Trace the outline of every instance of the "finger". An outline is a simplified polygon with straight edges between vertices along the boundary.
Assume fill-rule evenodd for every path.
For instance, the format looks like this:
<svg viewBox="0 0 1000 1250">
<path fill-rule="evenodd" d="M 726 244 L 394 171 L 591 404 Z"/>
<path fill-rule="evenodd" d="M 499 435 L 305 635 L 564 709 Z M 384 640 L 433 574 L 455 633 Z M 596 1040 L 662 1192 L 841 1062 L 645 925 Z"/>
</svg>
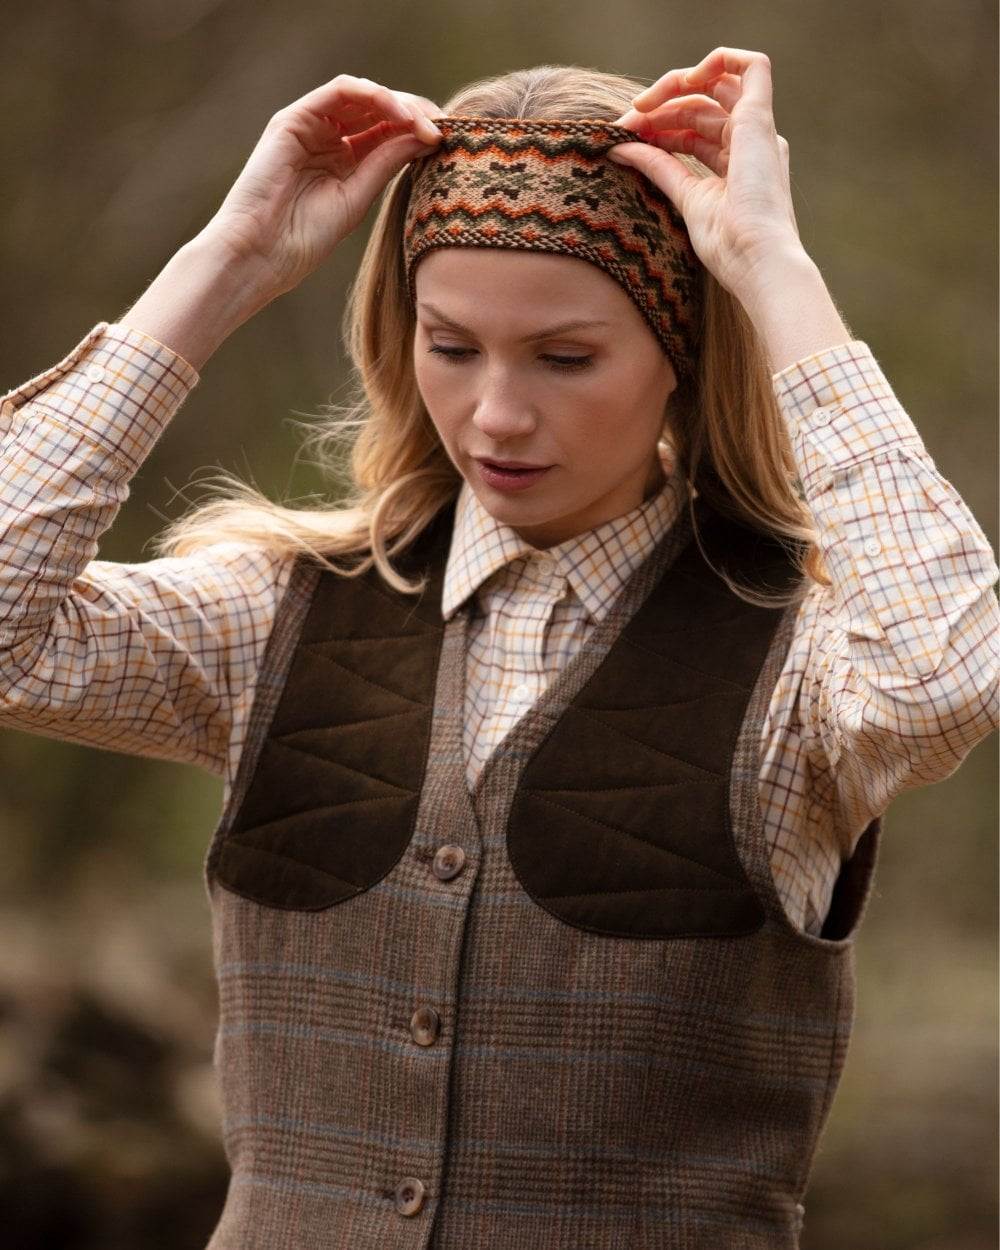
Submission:
<svg viewBox="0 0 1000 1250">
<path fill-rule="evenodd" d="M 313 157 L 306 168 L 320 170 L 343 182 L 377 183 L 379 177 L 386 178 L 409 161 L 427 153 L 427 145 L 410 133 L 398 133 L 380 141 L 364 140 L 346 142 L 336 151 Z"/>
<path fill-rule="evenodd" d="M 368 117 L 364 120 L 372 122 L 364 129 L 347 129 L 335 119 L 330 119 L 331 131 L 337 146 L 345 142 L 355 154 L 356 159 L 360 160 L 381 143 L 396 134 L 409 133 L 426 147 L 437 145 L 443 137 L 423 111 L 414 116 L 403 120 Z M 352 126 L 361 126 L 363 122 L 355 121 Z"/>
<path fill-rule="evenodd" d="M 645 146 L 654 146 L 663 152 L 683 152 L 694 156 L 718 176 L 724 177 L 728 169 L 729 161 L 729 150 L 713 140 L 704 138 L 693 129 L 663 132 L 647 142 Z"/>
<path fill-rule="evenodd" d="M 765 53 L 749 50 L 721 47 L 715 49 L 695 66 L 669 71 L 633 99 L 632 104 L 642 111 L 661 103 L 669 97 L 687 93 L 693 89 L 705 90 L 724 75 L 733 75 L 743 79 L 749 74 L 752 79 L 751 99 L 754 104 L 766 103 L 770 108 L 770 61 Z M 730 107 L 747 94 L 748 84 L 744 81 Z M 766 74 L 761 74 L 762 67 L 767 70 Z M 761 84 L 760 79 L 765 78 L 767 83 Z M 756 67 L 750 75 L 751 66 Z"/>
<path fill-rule="evenodd" d="M 362 131 L 349 132 L 343 123 L 333 118 L 327 118 L 327 129 L 323 143 L 306 147 L 311 158 L 303 168 L 316 168 L 338 169 L 346 162 L 349 168 L 371 150 L 394 135 L 413 132 L 414 122 L 390 121 L 383 119 Z"/>
<path fill-rule="evenodd" d="M 729 114 L 719 102 L 706 96 L 697 95 L 680 97 L 655 108 L 646 114 L 631 109 L 620 118 L 618 123 L 633 129 L 646 136 L 662 131 L 691 129 L 716 142 L 721 142 Z"/>
<path fill-rule="evenodd" d="M 413 128 L 419 120 L 427 120 L 416 111 L 407 111 L 402 114 L 387 115 L 381 108 L 364 105 L 344 103 L 337 111 L 336 121 L 344 133 L 359 134 L 366 130 L 381 126 L 406 127 Z"/>
<path fill-rule="evenodd" d="M 714 99 L 729 111 L 739 98 L 741 90 L 741 81 L 739 75 L 727 72 L 699 86 L 700 94 Z M 691 94 L 691 87 L 679 81 L 672 89 L 666 89 L 653 96 L 649 94 L 665 80 L 661 79 L 635 96 L 632 101 L 632 107 L 645 115 L 667 100 Z M 683 74 L 688 71 L 676 71 Z"/>
<path fill-rule="evenodd" d="M 367 78 L 358 78 L 348 75 L 340 75 L 334 79 L 302 97 L 291 106 L 300 115 L 337 120 L 345 129 L 367 129 L 385 121 L 412 127 L 426 142 L 435 143 L 441 138 L 440 133 L 421 108 L 412 107 L 395 92 Z"/>
<path fill-rule="evenodd" d="M 701 179 L 690 171 L 670 153 L 661 151 L 649 143 L 624 143 L 609 150 L 609 158 L 615 161 L 617 153 L 621 163 L 630 165 L 642 173 L 669 197 L 683 215 L 683 207 L 688 190 Z"/>
<path fill-rule="evenodd" d="M 444 110 L 429 98 L 405 92 L 397 92 L 411 109 L 420 111 L 431 120 L 439 119 L 445 116 Z"/>
<path fill-rule="evenodd" d="M 369 88 L 369 96 L 360 103 L 347 101 L 348 110 L 355 103 L 360 112 L 360 116 L 366 120 L 378 120 L 380 115 L 378 106 L 386 102 L 387 97 L 393 100 L 398 107 L 395 114 L 385 112 L 388 120 L 413 120 L 415 132 L 430 142 L 436 142 L 442 135 L 431 119 L 435 116 L 441 116 L 441 109 L 431 100 L 405 92 L 394 91 L 366 79 L 359 80 Z"/>
<path fill-rule="evenodd" d="M 715 99 L 730 112 L 741 97 L 742 85 L 739 75 L 727 72 L 703 84 L 700 89 L 705 94 Z"/>
<path fill-rule="evenodd" d="M 369 79 L 342 74 L 301 97 L 289 107 L 311 113 L 317 116 L 330 115 L 353 119 L 366 113 L 373 113 L 383 117 L 404 120 L 413 116 L 409 107 L 391 90 Z"/>
<path fill-rule="evenodd" d="M 350 189 L 366 203 L 370 203 L 386 185 L 388 181 L 408 163 L 426 154 L 427 146 L 410 134 L 400 134 L 380 144 L 368 153 L 342 181 L 345 189 Z"/>
<path fill-rule="evenodd" d="M 724 177 L 729 168 L 730 152 L 729 146 L 712 137 L 705 137 L 693 129 L 677 129 L 658 133 L 643 140 L 644 146 L 652 146 L 666 152 L 683 152 L 693 155 L 718 176 Z"/>
<path fill-rule="evenodd" d="M 408 124 L 404 127 L 394 123 L 382 122 L 361 133 L 344 136 L 344 144 L 350 152 L 352 165 L 359 164 L 380 147 L 399 139 L 409 139 L 418 147 L 414 149 L 428 151 L 428 145 L 417 135 L 413 132 L 412 124 Z"/>
<path fill-rule="evenodd" d="M 692 87 L 687 78 L 692 69 L 671 69 L 632 98 L 632 106 L 641 112 L 657 106 L 669 98 L 690 93 Z"/>
<path fill-rule="evenodd" d="M 427 142 L 435 143 L 443 136 L 432 120 L 429 108 L 416 106 L 403 118 L 383 116 L 378 109 L 358 108 L 343 108 L 341 114 L 354 133 L 360 133 L 360 127 L 375 128 L 380 124 L 395 127 L 407 127 Z M 436 110 L 433 116 L 440 116 L 440 110 Z"/>
<path fill-rule="evenodd" d="M 739 74 L 741 81 L 740 101 L 770 113 L 772 106 L 772 93 L 770 59 L 764 52 L 722 47 L 714 50 L 688 73 L 688 82 L 697 87 L 713 80 L 723 73 Z"/>
<path fill-rule="evenodd" d="M 294 103 L 274 114 L 268 123 L 268 131 L 287 132 L 310 157 L 341 150 L 344 140 L 351 132 L 374 130 L 381 136 L 394 128 L 412 130 L 417 124 L 412 116 L 390 118 L 366 115 L 362 121 L 357 111 L 351 116 L 341 109 L 335 114 L 319 114 Z"/>
</svg>

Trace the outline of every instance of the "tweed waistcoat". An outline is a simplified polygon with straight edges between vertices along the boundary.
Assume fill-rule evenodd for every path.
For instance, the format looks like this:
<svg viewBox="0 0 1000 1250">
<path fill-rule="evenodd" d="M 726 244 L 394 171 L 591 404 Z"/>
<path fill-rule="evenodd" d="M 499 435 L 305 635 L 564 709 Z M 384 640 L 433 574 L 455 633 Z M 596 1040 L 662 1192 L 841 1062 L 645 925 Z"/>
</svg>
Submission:
<svg viewBox="0 0 1000 1250">
<path fill-rule="evenodd" d="M 462 747 L 467 609 L 442 622 L 441 591 L 455 505 L 443 508 L 398 564 L 430 579 L 420 597 L 395 592 L 373 571 L 349 578 L 298 560 L 266 650 L 239 772 L 204 861 L 221 1009 L 215 1051 L 231 1186 L 208 1250 L 584 1250 L 797 1248 L 807 1179 L 845 1058 L 854 1014 L 854 938 L 869 898 L 882 821 L 872 822 L 841 872 L 822 934 L 805 934 L 786 917 L 773 882 L 757 796 L 761 726 L 790 641 L 797 605 L 762 609 L 735 595 L 703 558 L 745 583 L 777 590 L 793 575 L 786 551 L 713 511 L 697 497 L 698 536 L 686 511 L 636 570 L 592 636 L 497 747 L 469 792 Z"/>
</svg>

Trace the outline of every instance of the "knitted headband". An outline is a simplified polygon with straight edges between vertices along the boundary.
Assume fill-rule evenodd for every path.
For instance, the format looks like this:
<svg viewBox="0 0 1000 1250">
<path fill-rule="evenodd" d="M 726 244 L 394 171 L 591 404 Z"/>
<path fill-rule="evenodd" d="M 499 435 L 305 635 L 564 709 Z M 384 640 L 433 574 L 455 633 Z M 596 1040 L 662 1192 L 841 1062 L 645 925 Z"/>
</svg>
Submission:
<svg viewBox="0 0 1000 1250">
<path fill-rule="evenodd" d="M 636 169 L 607 160 L 607 151 L 617 143 L 644 141 L 639 132 L 600 120 L 557 121 L 469 116 L 435 117 L 443 137 L 436 149 L 413 164 L 415 171 L 404 226 L 404 259 L 410 302 L 416 304 L 415 271 L 418 259 L 432 249 L 448 245 L 510 248 L 576 255 L 597 265 L 621 284 L 659 340 L 681 383 L 693 376 L 700 326 L 704 267 L 694 251 L 683 219 L 671 200 Z"/>
</svg>

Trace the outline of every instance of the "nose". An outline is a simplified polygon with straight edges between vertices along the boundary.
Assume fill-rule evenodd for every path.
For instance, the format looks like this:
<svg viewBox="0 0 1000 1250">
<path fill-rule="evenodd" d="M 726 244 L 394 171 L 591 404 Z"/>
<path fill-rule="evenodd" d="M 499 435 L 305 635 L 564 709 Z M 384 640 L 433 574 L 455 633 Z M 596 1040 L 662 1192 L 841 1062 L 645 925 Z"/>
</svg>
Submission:
<svg viewBox="0 0 1000 1250">
<path fill-rule="evenodd" d="M 537 425 L 537 418 L 523 396 L 518 394 L 511 382 L 497 371 L 488 371 L 478 396 L 473 422 L 485 438 L 498 444 L 512 441 L 533 433 Z"/>
</svg>

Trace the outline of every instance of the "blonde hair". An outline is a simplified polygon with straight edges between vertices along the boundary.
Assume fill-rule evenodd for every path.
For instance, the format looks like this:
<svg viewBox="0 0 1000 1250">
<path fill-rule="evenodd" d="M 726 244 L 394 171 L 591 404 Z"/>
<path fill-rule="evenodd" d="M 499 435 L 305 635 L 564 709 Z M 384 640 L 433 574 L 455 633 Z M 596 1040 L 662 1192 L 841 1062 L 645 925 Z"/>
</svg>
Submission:
<svg viewBox="0 0 1000 1250">
<path fill-rule="evenodd" d="M 236 541 L 265 546 L 280 556 L 301 553 L 336 573 L 357 577 L 374 565 L 385 582 L 401 592 L 421 592 L 427 580 L 407 581 L 391 563 L 458 492 L 463 482 L 439 438 L 416 386 L 411 350 L 415 324 L 407 295 L 403 265 L 403 224 L 416 160 L 403 168 L 386 187 L 346 305 L 342 330 L 356 376 L 356 391 L 347 404 L 323 406 L 320 422 L 301 445 L 316 451 L 321 472 L 345 486 L 341 499 L 304 509 L 277 502 L 225 470 L 219 475 L 220 495 L 172 521 L 151 541 L 158 555 L 185 556 L 215 542 Z M 700 355 L 694 380 L 671 393 L 663 431 L 687 480 L 714 509 L 778 540 L 789 552 L 801 582 L 783 596 L 738 586 L 722 570 L 715 570 L 741 598 L 767 607 L 790 602 L 803 595 L 808 579 L 829 586 L 812 519 L 797 484 L 791 446 L 775 397 L 766 353 L 741 304 L 705 270 L 704 308 Z M 495 117 L 616 118 L 626 111 L 643 81 L 584 67 L 547 64 L 475 81 L 456 92 L 442 107 L 442 113 Z M 693 156 L 677 154 L 691 172 L 707 177 L 712 172 Z M 341 565 L 330 557 L 355 557 Z"/>
</svg>

